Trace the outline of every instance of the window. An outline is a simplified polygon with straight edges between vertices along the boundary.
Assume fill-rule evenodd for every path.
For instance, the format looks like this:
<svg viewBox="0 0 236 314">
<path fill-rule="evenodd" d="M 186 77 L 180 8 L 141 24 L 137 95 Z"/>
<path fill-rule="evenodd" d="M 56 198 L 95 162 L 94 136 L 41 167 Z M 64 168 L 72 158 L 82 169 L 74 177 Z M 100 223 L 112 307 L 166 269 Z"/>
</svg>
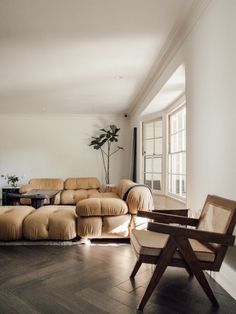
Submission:
<svg viewBox="0 0 236 314">
<path fill-rule="evenodd" d="M 182 198 L 186 198 L 186 105 L 183 105 L 177 109 L 169 114 L 168 119 L 168 180 L 168 192 Z"/>
<path fill-rule="evenodd" d="M 156 119 L 158 120 L 148 122 L 143 124 L 143 151 L 144 159 L 143 157 L 144 165 L 144 183 L 154 190 L 162 190 L 162 168 L 163 158 L 162 153 L 163 149 L 162 126 L 162 119 Z"/>
</svg>

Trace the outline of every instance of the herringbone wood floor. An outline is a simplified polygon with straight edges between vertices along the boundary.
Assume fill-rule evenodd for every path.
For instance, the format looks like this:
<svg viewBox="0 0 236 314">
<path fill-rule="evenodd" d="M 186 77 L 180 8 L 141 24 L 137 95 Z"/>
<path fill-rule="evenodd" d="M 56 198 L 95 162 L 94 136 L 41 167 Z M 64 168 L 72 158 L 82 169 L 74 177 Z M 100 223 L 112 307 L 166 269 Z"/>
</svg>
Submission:
<svg viewBox="0 0 236 314">
<path fill-rule="evenodd" d="M 153 266 L 143 265 L 136 277 L 135 284 L 129 280 L 129 275 L 136 260 L 129 244 L 125 243 L 115 243 L 108 245 L 103 242 L 97 242 L 91 246 L 68 246 L 64 247 L 46 246 L 26 246 L 0 247 L 0 313 L 92 313 L 101 314 L 108 313 L 117 314 L 136 313 L 136 307 L 150 278 Z M 236 302 L 217 284 L 212 279 L 210 283 L 220 304 L 220 310 L 214 309 L 194 278 L 190 280 L 184 270 L 169 267 L 146 307 L 144 313 L 161 313 L 165 314 L 180 313 L 196 314 L 225 313 L 236 313 Z"/>
</svg>

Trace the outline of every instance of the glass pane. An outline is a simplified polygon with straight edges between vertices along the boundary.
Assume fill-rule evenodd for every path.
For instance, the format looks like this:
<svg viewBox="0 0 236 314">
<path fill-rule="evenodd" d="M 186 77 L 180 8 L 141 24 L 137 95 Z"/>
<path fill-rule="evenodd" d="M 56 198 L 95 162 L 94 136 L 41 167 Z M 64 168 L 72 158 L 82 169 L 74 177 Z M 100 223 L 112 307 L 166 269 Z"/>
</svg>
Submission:
<svg viewBox="0 0 236 314">
<path fill-rule="evenodd" d="M 186 150 L 186 131 L 182 131 L 175 134 L 171 135 L 170 142 L 171 140 L 170 147 L 170 152 L 173 153 L 182 151 Z"/>
<path fill-rule="evenodd" d="M 172 191 L 172 176 L 173 175 L 169 174 L 168 179 L 168 190 L 170 193 L 174 193 Z"/>
<path fill-rule="evenodd" d="M 186 129 L 186 107 L 185 105 L 182 109 L 178 111 L 171 114 L 169 120 L 170 118 L 170 134 L 173 134 L 184 129 Z"/>
<path fill-rule="evenodd" d="M 169 156 L 169 173 L 177 174 L 181 174 L 185 175 L 186 173 L 186 154 L 184 151 L 183 153 L 179 153 L 172 155 Z"/>
<path fill-rule="evenodd" d="M 182 150 L 186 150 L 186 131 L 185 129 L 182 133 L 182 134 L 183 140 L 182 138 L 183 145 Z"/>
<path fill-rule="evenodd" d="M 144 129 L 144 139 L 154 138 L 154 123 L 152 122 L 148 123 L 144 123 L 143 125 Z"/>
<path fill-rule="evenodd" d="M 153 174 L 153 189 L 156 190 L 161 190 L 161 184 L 162 186 L 161 178 L 161 174 Z"/>
<path fill-rule="evenodd" d="M 185 198 L 186 196 L 186 175 L 184 175 L 180 178 L 182 178 L 182 192 L 181 196 Z"/>
<path fill-rule="evenodd" d="M 155 138 L 160 137 L 162 137 L 162 120 L 158 120 L 154 122 L 154 128 L 155 134 Z"/>
<path fill-rule="evenodd" d="M 170 152 L 173 153 L 177 151 L 178 145 L 178 134 L 173 134 L 175 135 L 171 135 L 170 142 L 171 140 L 170 147 Z"/>
<path fill-rule="evenodd" d="M 152 190 L 152 174 L 149 174 L 145 173 L 144 176 L 144 184 L 145 184 L 151 188 Z"/>
<path fill-rule="evenodd" d="M 185 105 L 181 111 L 181 127 L 182 129 L 186 129 L 186 107 Z"/>
<path fill-rule="evenodd" d="M 152 172 L 152 158 L 146 158 L 145 156 L 145 172 Z"/>
<path fill-rule="evenodd" d="M 158 139 L 153 140 L 155 141 L 155 152 L 153 152 L 157 155 L 161 155 L 162 153 L 162 138 Z"/>
<path fill-rule="evenodd" d="M 182 163 L 181 169 L 181 173 L 185 175 L 186 175 L 186 153 L 185 152 L 181 154 L 182 159 L 181 160 L 181 165 Z"/>
<path fill-rule="evenodd" d="M 150 140 L 145 140 L 144 145 L 144 150 L 147 156 L 148 155 L 153 155 L 154 153 L 154 140 L 152 139 Z"/>
<path fill-rule="evenodd" d="M 162 173 L 162 158 L 153 158 L 153 172 L 158 173 Z"/>
<path fill-rule="evenodd" d="M 170 134 L 175 134 L 173 133 L 177 132 L 177 124 L 176 115 L 172 114 L 169 119 L 170 119 Z"/>
<path fill-rule="evenodd" d="M 186 197 L 186 176 L 178 175 L 169 175 L 169 191 L 174 194 L 184 197 Z"/>
<path fill-rule="evenodd" d="M 183 112 L 183 110 L 182 110 L 177 113 L 178 125 L 178 130 L 182 130 L 184 127 Z"/>
</svg>

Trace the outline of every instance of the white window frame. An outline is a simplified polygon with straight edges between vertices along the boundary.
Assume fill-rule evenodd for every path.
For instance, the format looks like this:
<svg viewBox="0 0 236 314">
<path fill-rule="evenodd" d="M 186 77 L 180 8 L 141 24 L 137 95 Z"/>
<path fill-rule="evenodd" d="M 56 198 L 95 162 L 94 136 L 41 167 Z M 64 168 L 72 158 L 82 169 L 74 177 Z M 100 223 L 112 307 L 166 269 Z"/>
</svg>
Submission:
<svg viewBox="0 0 236 314">
<path fill-rule="evenodd" d="M 165 145 L 164 144 L 166 140 L 165 137 L 165 120 L 163 116 L 164 115 L 159 115 L 154 118 L 155 119 L 151 119 L 143 120 L 142 123 L 142 181 L 144 184 L 145 180 L 145 167 L 144 160 L 145 156 L 144 151 L 144 124 L 151 123 L 160 120 L 162 121 L 162 149 L 161 160 L 162 164 L 161 165 L 162 169 L 161 178 L 161 188 L 160 190 L 156 190 L 152 189 L 153 193 L 156 194 L 164 194 L 166 184 L 165 181 L 165 154 L 166 154 L 164 149 Z M 155 138 L 152 139 L 155 140 Z"/>
<path fill-rule="evenodd" d="M 180 101 L 175 102 L 172 106 L 167 109 L 166 116 L 166 135 L 167 133 L 166 140 L 166 157 L 166 186 L 165 188 L 166 192 L 165 194 L 170 197 L 181 201 L 185 203 L 186 203 L 187 199 L 187 118 L 186 121 L 186 151 L 185 149 L 186 157 L 186 197 L 181 196 L 177 194 L 171 193 L 169 190 L 169 175 L 170 171 L 169 166 L 169 159 L 170 139 L 170 127 L 169 123 L 170 119 L 170 115 L 179 111 L 183 107 L 185 106 L 187 111 L 187 107 L 185 98 L 184 97 L 180 99 Z"/>
<path fill-rule="evenodd" d="M 140 179 L 144 184 L 144 135 L 143 124 L 145 123 L 152 122 L 159 119 L 162 119 L 162 137 L 163 141 L 162 154 L 162 176 L 161 180 L 162 180 L 161 190 L 153 190 L 153 194 L 156 195 L 156 194 L 171 197 L 169 198 L 175 199 L 181 202 L 186 204 L 187 200 L 188 190 L 188 184 L 187 161 L 187 118 L 186 121 L 186 198 L 180 196 L 172 193 L 168 192 L 168 186 L 169 162 L 169 158 L 168 153 L 169 149 L 168 144 L 169 140 L 168 136 L 169 132 L 169 115 L 184 105 L 185 105 L 187 110 L 185 95 L 183 95 L 180 97 L 166 109 L 161 112 L 156 113 L 154 116 L 155 117 L 148 115 L 142 118 L 140 122 L 140 146 L 140 150 L 139 150 L 141 158 L 139 162 L 140 175 Z"/>
</svg>

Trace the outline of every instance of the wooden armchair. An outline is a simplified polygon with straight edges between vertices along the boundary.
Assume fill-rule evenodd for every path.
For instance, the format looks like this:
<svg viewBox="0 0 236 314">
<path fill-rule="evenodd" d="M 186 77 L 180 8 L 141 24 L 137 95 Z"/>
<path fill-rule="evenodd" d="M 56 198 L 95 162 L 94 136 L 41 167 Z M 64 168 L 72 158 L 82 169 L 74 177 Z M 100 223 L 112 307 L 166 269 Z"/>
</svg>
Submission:
<svg viewBox="0 0 236 314">
<path fill-rule="evenodd" d="M 233 246 L 235 238 L 232 234 L 236 223 L 236 202 L 216 196 L 212 196 L 208 195 L 199 219 L 190 218 L 174 215 L 162 214 L 151 212 L 140 211 L 138 215 L 142 217 L 146 217 L 154 220 L 154 222 L 149 222 L 146 230 L 133 230 L 131 236 L 131 243 L 138 260 L 135 265 L 130 278 L 134 278 L 142 263 L 156 264 L 155 269 L 138 309 L 142 311 L 162 276 L 168 265 L 171 266 L 185 268 L 190 276 L 195 276 L 210 300 L 215 307 L 219 305 L 213 293 L 203 272 L 203 270 L 219 271 L 227 250 L 228 246 Z M 184 226 L 179 226 L 167 225 L 170 223 L 176 223 Z M 186 228 L 187 225 L 193 228 Z"/>
</svg>

